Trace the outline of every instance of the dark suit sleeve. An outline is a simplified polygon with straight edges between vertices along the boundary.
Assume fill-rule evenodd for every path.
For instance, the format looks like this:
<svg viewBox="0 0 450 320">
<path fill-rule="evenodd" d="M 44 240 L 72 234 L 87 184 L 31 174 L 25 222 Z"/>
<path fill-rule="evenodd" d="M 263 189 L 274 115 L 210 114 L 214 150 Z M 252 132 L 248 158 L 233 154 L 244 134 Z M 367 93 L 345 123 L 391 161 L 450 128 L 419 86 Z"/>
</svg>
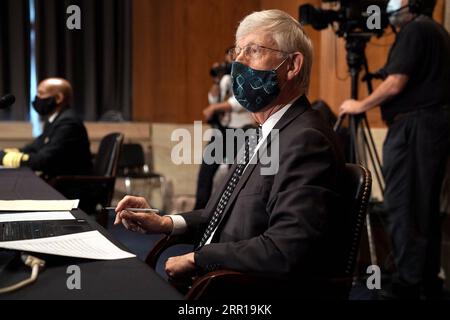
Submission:
<svg viewBox="0 0 450 320">
<path fill-rule="evenodd" d="M 209 220 L 207 216 L 204 215 L 204 210 L 196 210 L 188 213 L 180 214 L 185 220 L 187 224 L 188 228 L 186 234 L 188 236 L 195 242 L 199 242 L 202 235 L 206 228 L 207 224 Z"/>
<path fill-rule="evenodd" d="M 38 137 L 31 143 L 20 149 L 23 153 L 29 154 L 38 152 L 39 149 L 38 144 L 39 139 L 41 139 L 41 137 Z"/>
<path fill-rule="evenodd" d="M 336 191 L 337 171 L 337 163 L 332 145 L 322 133 L 313 129 L 306 129 L 291 139 L 290 143 L 282 149 L 279 172 L 274 178 L 273 186 L 265 212 L 253 214 L 270 214 L 268 229 L 259 236 L 251 239 L 233 243 L 217 243 L 206 246 L 195 254 L 196 266 L 206 271 L 222 268 L 243 272 L 250 272 L 283 276 L 302 269 L 308 259 L 313 253 L 326 232 L 328 226 L 329 216 L 337 197 Z"/>
<path fill-rule="evenodd" d="M 25 163 L 22 164 L 28 166 L 33 170 L 38 171 L 46 171 L 53 166 L 58 165 L 58 161 L 64 161 L 66 154 L 64 154 L 70 151 L 66 149 L 75 144 L 79 141 L 79 138 L 82 134 L 81 127 L 75 123 L 70 121 L 62 122 L 55 128 L 55 134 L 50 139 L 48 143 L 38 150 L 33 150 L 33 144 L 22 150 L 29 155 L 29 160 Z"/>
</svg>

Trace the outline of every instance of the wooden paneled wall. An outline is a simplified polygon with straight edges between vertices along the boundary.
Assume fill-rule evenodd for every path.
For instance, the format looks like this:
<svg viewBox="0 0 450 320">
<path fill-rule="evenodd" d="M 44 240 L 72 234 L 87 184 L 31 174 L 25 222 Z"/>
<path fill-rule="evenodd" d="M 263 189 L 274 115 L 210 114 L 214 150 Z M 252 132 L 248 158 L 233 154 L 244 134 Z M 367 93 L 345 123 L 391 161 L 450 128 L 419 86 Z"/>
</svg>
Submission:
<svg viewBox="0 0 450 320">
<path fill-rule="evenodd" d="M 247 14 L 259 9 L 259 0 L 239 0 L 239 6 L 229 5 L 234 1 L 214 0 L 133 0 L 134 43 L 133 48 L 133 88 L 134 120 L 155 122 L 186 123 L 202 119 L 201 112 L 207 105 L 207 95 L 211 82 L 209 71 L 213 63 L 223 61 L 226 48 L 233 44 L 235 28 L 240 20 Z"/>
<path fill-rule="evenodd" d="M 207 93 L 211 84 L 209 69 L 214 62 L 223 60 L 224 50 L 234 42 L 234 34 L 239 21 L 253 11 L 276 8 L 286 11 L 298 19 L 298 7 L 307 2 L 319 7 L 320 0 L 144 0 L 133 0 L 133 113 L 135 121 L 143 121 L 169 123 L 191 123 L 195 120 L 202 120 L 202 109 L 207 106 Z M 335 109 L 350 96 L 350 85 L 348 77 L 344 42 L 336 37 L 331 29 L 319 32 L 307 27 L 307 31 L 314 43 L 315 57 L 309 100 L 323 99 Z M 377 70 L 384 65 L 390 47 L 395 37 L 391 34 L 378 39 L 372 39 L 367 48 L 367 54 L 371 71 Z M 368 113 L 373 127 L 383 126 L 378 111 Z M 442 22 L 444 14 L 444 0 L 438 0 L 435 18 Z M 366 96 L 367 88 L 361 84 L 360 97 Z"/>
</svg>

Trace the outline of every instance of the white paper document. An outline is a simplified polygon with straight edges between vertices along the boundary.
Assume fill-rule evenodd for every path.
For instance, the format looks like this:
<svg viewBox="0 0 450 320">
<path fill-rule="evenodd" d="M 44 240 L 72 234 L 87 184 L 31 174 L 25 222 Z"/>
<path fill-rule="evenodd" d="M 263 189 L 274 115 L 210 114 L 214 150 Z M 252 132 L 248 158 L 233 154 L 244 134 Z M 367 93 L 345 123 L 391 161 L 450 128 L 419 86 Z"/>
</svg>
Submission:
<svg viewBox="0 0 450 320">
<path fill-rule="evenodd" d="M 11 250 L 15 250 L 54 255 L 99 260 L 118 260 L 132 258 L 137 256 L 122 250 L 113 244 L 98 231 L 87 232 L 62 236 L 56 237 L 29 240 L 5 242 L 0 242 L 0 248 Z"/>
<path fill-rule="evenodd" d="M 17 200 L 0 200 L 0 211 L 7 212 L 33 212 L 38 211 L 42 212 L 47 211 L 70 211 L 78 208 L 79 200 Z"/>
<path fill-rule="evenodd" d="M 30 212 L 22 213 L 4 214 L 0 213 L 0 223 L 11 222 L 15 222 L 38 221 L 50 221 L 75 220 L 75 217 L 68 211 L 62 211 L 60 212 Z"/>
</svg>

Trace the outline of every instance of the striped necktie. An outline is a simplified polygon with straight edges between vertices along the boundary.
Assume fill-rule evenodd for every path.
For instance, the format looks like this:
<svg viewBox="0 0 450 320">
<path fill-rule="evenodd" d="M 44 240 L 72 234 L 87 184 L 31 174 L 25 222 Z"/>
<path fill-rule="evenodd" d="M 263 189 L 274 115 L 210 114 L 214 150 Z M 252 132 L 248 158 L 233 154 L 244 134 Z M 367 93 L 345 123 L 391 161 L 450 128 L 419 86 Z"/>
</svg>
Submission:
<svg viewBox="0 0 450 320">
<path fill-rule="evenodd" d="M 245 145 L 244 158 L 239 162 L 234 171 L 233 174 L 228 182 L 224 193 L 223 193 L 205 232 L 197 248 L 199 250 L 204 247 L 208 240 L 216 229 L 221 219 L 225 209 L 243 174 L 253 155 L 258 144 L 262 129 L 259 127 L 256 131 L 256 133 L 246 137 Z M 255 131 L 252 129 L 248 131 Z"/>
</svg>

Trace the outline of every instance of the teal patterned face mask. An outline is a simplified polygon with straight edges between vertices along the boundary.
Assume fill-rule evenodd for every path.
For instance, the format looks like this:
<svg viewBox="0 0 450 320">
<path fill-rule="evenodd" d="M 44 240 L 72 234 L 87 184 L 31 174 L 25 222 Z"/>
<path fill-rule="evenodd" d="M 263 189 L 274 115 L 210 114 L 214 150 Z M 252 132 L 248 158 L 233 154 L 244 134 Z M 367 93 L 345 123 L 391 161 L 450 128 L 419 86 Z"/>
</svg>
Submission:
<svg viewBox="0 0 450 320">
<path fill-rule="evenodd" d="M 250 112 L 255 113 L 261 111 L 276 99 L 280 93 L 280 89 L 277 75 L 277 71 L 288 59 L 287 57 L 275 70 L 256 70 L 238 62 L 233 62 L 231 75 L 233 80 L 233 91 L 236 99 L 242 106 Z"/>
</svg>

